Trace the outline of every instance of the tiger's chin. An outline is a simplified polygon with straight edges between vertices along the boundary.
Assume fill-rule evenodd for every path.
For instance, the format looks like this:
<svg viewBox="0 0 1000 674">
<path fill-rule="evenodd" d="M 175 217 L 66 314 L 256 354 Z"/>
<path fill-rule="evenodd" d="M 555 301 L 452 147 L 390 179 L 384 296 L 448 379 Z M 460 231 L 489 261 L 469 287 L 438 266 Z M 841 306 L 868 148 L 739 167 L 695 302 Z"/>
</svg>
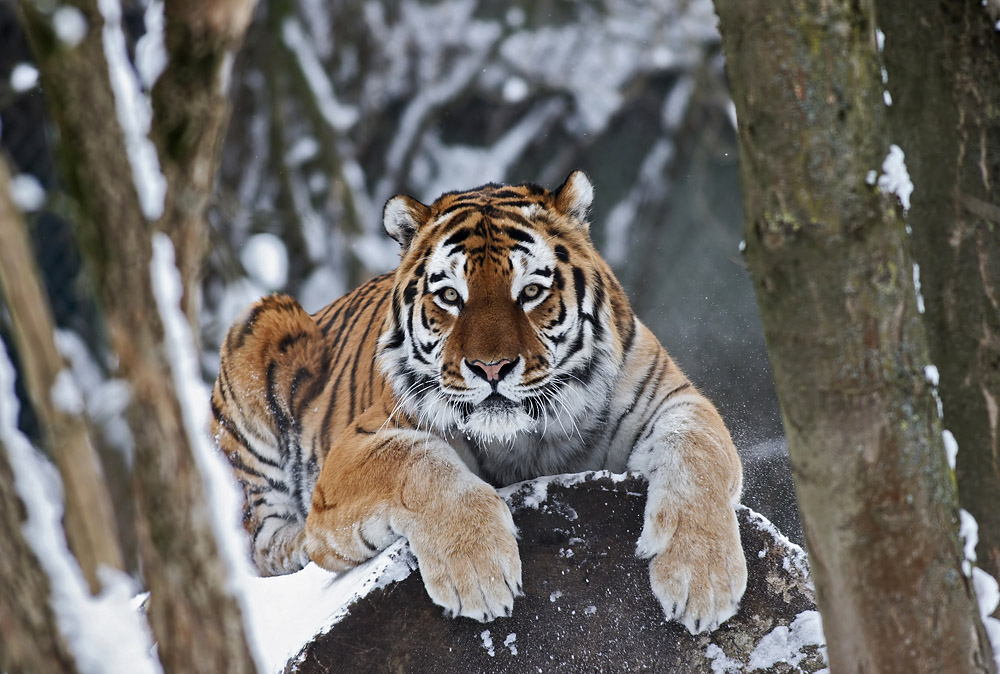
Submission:
<svg viewBox="0 0 1000 674">
<path fill-rule="evenodd" d="M 533 418 L 519 405 L 507 399 L 495 400 L 498 396 L 494 394 L 475 407 L 459 425 L 462 432 L 482 443 L 513 442 L 518 434 L 533 431 L 539 422 Z"/>
</svg>

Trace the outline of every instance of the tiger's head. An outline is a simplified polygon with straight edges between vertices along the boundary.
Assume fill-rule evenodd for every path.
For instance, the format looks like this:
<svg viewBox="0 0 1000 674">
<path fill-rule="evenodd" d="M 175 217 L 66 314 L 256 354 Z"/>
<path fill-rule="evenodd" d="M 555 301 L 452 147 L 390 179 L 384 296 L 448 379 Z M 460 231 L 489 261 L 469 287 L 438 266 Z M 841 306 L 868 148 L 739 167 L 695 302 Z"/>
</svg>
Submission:
<svg viewBox="0 0 1000 674">
<path fill-rule="evenodd" d="M 482 442 L 512 442 L 520 433 L 572 434 L 577 421 L 603 408 L 609 396 L 613 375 L 634 329 L 631 311 L 619 285 L 589 239 L 587 214 L 593 199 L 593 187 L 585 174 L 577 170 L 554 193 L 532 184 L 512 186 L 488 185 L 469 191 L 444 194 L 429 206 L 405 195 L 392 198 L 384 209 L 384 228 L 403 248 L 392 296 L 392 305 L 379 345 L 379 365 L 393 386 L 399 406 L 426 428 L 463 433 Z"/>
</svg>

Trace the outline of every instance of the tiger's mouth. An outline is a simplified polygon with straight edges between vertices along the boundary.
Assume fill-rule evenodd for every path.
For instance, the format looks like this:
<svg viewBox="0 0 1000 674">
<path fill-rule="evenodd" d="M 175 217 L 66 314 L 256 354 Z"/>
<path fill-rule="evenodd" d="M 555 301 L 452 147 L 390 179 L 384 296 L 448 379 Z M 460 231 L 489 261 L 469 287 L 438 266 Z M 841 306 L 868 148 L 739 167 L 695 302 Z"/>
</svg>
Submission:
<svg viewBox="0 0 1000 674">
<path fill-rule="evenodd" d="M 510 442 L 521 433 L 531 432 L 538 422 L 526 412 L 523 405 L 495 391 L 478 404 L 470 405 L 459 425 L 464 432 L 482 442 Z"/>
<path fill-rule="evenodd" d="M 478 408 L 492 410 L 509 410 L 516 407 L 521 407 L 509 398 L 497 392 L 493 392 L 475 407 Z"/>
</svg>

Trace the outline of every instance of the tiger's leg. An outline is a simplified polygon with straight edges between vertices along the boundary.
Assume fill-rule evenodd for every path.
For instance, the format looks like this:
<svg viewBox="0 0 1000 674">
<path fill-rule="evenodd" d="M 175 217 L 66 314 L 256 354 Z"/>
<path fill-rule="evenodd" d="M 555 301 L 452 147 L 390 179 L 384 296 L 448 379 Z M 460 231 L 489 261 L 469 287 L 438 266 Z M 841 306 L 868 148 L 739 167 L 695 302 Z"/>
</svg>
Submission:
<svg viewBox="0 0 1000 674">
<path fill-rule="evenodd" d="M 245 494 L 244 525 L 250 537 L 250 555 L 260 575 L 276 575 L 295 572 L 308 562 L 304 544 L 305 524 L 312 485 L 318 471 L 315 458 L 301 446 L 294 415 L 325 375 L 325 354 L 321 335 L 313 319 L 290 297 L 274 295 L 262 299 L 249 308 L 231 328 L 221 348 L 220 372 L 213 391 L 211 433 L 229 460 Z"/>
<path fill-rule="evenodd" d="M 742 485 L 741 463 L 724 422 L 711 402 L 695 390 L 661 349 L 661 372 L 650 415 L 633 449 L 627 467 L 648 477 L 649 488 L 642 532 L 637 547 L 638 556 L 650 558 L 651 585 L 667 616 L 681 621 L 693 633 L 714 629 L 735 613 L 746 587 L 747 571 L 734 506 L 739 501 Z"/>
<path fill-rule="evenodd" d="M 521 593 L 521 570 L 514 523 L 509 509 L 493 488 L 471 473 L 445 441 L 429 433 L 406 429 L 380 429 L 378 419 L 363 419 L 344 433 L 330 450 L 316 486 L 307 523 L 306 545 L 311 559 L 327 569 L 341 571 L 365 561 L 401 536 L 409 540 L 430 598 L 449 613 L 484 621 L 511 614 L 515 596 Z"/>
</svg>

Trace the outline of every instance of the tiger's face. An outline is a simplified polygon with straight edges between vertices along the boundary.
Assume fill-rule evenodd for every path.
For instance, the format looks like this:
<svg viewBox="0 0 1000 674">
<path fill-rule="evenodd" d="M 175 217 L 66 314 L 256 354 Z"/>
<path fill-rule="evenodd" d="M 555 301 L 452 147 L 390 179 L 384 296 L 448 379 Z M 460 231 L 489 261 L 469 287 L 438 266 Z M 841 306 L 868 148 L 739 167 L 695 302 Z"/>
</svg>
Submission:
<svg viewBox="0 0 1000 674">
<path fill-rule="evenodd" d="M 520 433 L 573 433 L 575 420 L 605 401 L 608 386 L 600 375 L 621 345 L 615 331 L 602 328 L 613 317 L 609 296 L 621 291 L 588 238 L 586 216 L 594 192 L 585 174 L 576 171 L 554 194 L 530 184 L 512 187 L 489 185 L 470 192 L 446 194 L 429 207 L 409 197 L 396 197 L 386 205 L 385 229 L 404 246 L 386 331 L 380 341 L 380 364 L 392 383 L 400 406 L 427 428 L 458 431 L 483 442 L 512 442 Z"/>
</svg>

